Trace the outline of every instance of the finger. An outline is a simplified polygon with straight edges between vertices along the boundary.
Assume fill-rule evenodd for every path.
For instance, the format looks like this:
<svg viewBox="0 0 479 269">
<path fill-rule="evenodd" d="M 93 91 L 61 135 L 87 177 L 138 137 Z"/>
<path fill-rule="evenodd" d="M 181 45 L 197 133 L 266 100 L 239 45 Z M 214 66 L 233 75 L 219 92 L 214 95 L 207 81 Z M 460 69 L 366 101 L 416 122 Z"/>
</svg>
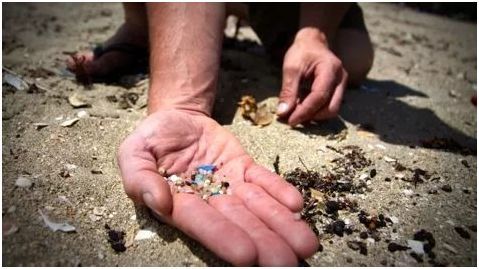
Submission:
<svg viewBox="0 0 479 269">
<path fill-rule="evenodd" d="M 257 253 L 255 245 L 247 233 L 216 210 L 198 196 L 189 194 L 179 193 L 174 195 L 174 206 L 172 214 L 172 220 L 174 225 L 212 251 L 224 260 L 228 261 L 237 266 L 250 266 L 256 263 L 257 257 Z"/>
<path fill-rule="evenodd" d="M 254 243 L 258 252 L 258 264 L 261 266 L 297 266 L 298 262 L 294 252 L 283 239 L 272 231 L 260 220 L 245 207 L 240 199 L 232 195 L 223 195 L 221 196 L 212 197 L 207 201 L 211 206 L 215 208 L 223 215 L 232 222 L 238 225 L 243 231 L 247 232 Z"/>
<path fill-rule="evenodd" d="M 346 88 L 348 76 L 346 72 L 346 71 L 343 70 L 343 72 L 340 84 L 337 86 L 334 92 L 330 102 L 328 106 L 323 107 L 314 117 L 315 120 L 323 120 L 332 118 L 336 117 L 340 109 L 341 103 L 343 98 L 344 92 Z"/>
<path fill-rule="evenodd" d="M 283 69 L 282 88 L 279 97 L 279 103 L 277 109 L 277 113 L 280 117 L 284 117 L 292 111 L 296 105 L 296 101 L 298 97 L 298 89 L 301 78 L 301 73 L 299 69 L 295 67 L 290 66 L 285 62 Z"/>
<path fill-rule="evenodd" d="M 233 194 L 238 196 L 249 210 L 265 223 L 269 228 L 281 236 L 291 247 L 298 256 L 302 258 L 307 258 L 316 252 L 319 243 L 315 235 L 305 222 L 300 220 L 295 219 L 294 214 L 287 208 L 279 203 L 270 196 L 260 187 L 250 183 L 245 183 L 233 189 Z"/>
<path fill-rule="evenodd" d="M 120 147 L 118 154 L 118 161 L 125 191 L 128 196 L 137 203 L 144 203 L 157 214 L 161 216 L 168 216 L 172 208 L 172 199 L 169 185 L 163 177 L 158 174 L 155 157 L 146 148 L 145 143 L 141 136 L 136 135 L 132 135 L 125 140 Z"/>
<path fill-rule="evenodd" d="M 279 202 L 287 207 L 294 212 L 300 212 L 303 206 L 303 200 L 301 195 L 299 191 L 281 177 L 273 173 L 267 169 L 259 165 L 254 164 L 246 171 L 245 176 L 245 181 L 260 186 Z"/>
<path fill-rule="evenodd" d="M 310 94 L 306 97 L 302 103 L 298 104 L 296 108 L 289 118 L 288 123 L 289 125 L 294 126 L 305 121 L 312 120 L 315 114 L 330 100 L 332 91 L 333 91 L 336 85 L 336 75 L 333 69 L 324 69 L 315 77 L 312 86 Z"/>
</svg>

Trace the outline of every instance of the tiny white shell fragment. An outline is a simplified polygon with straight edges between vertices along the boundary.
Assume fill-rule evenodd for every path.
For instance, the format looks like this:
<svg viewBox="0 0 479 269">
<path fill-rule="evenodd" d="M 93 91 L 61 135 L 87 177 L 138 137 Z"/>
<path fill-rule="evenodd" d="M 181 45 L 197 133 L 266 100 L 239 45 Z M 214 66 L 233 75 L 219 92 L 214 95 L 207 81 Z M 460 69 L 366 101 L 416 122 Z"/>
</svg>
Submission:
<svg viewBox="0 0 479 269">
<path fill-rule="evenodd" d="M 67 163 L 66 165 L 65 163 L 65 169 L 69 171 L 72 171 L 76 169 L 77 167 L 76 165 Z"/>
<path fill-rule="evenodd" d="M 69 96 L 68 100 L 71 106 L 75 108 L 85 107 L 89 105 L 84 99 L 84 98 L 79 95 L 76 93 L 70 96 Z"/>
<path fill-rule="evenodd" d="M 33 184 L 31 180 L 28 178 L 24 176 L 19 176 L 16 181 L 15 184 L 17 186 L 23 188 L 30 188 L 32 185 Z"/>
<path fill-rule="evenodd" d="M 72 232 L 76 230 L 77 229 L 73 226 L 67 223 L 58 223 L 51 221 L 47 215 L 45 214 L 39 209 L 38 211 L 42 218 L 44 222 L 51 230 L 55 232 L 56 231 L 68 232 Z"/>
<path fill-rule="evenodd" d="M 368 178 L 368 174 L 361 174 L 359 178 L 360 180 L 364 180 Z"/>
<path fill-rule="evenodd" d="M 136 241 L 150 239 L 154 237 L 157 233 L 155 232 L 153 228 L 147 228 L 145 229 L 139 230 L 134 239 Z"/>
<path fill-rule="evenodd" d="M 63 127 L 69 127 L 75 124 L 79 119 L 80 118 L 72 118 L 74 119 L 67 120 L 61 123 L 60 125 Z"/>
<path fill-rule="evenodd" d="M 84 118 L 89 117 L 89 113 L 87 111 L 83 110 L 82 110 L 78 112 L 77 115 L 78 118 Z"/>
<path fill-rule="evenodd" d="M 48 126 L 49 125 L 48 123 L 40 122 L 38 123 L 33 123 L 33 127 L 34 126 L 36 130 L 39 130 L 43 128 Z"/>
<path fill-rule="evenodd" d="M 403 193 L 407 196 L 412 196 L 414 193 L 415 192 L 409 189 L 405 189 L 404 191 L 403 189 Z"/>
<path fill-rule="evenodd" d="M 396 162 L 397 160 L 387 156 L 384 156 L 383 159 L 387 162 L 391 163 L 392 162 Z"/>
<path fill-rule="evenodd" d="M 390 217 L 390 218 L 393 223 L 394 224 L 395 224 L 399 223 L 399 219 L 397 217 L 393 216 Z"/>
<path fill-rule="evenodd" d="M 376 147 L 382 149 L 386 149 L 386 147 L 384 145 L 380 144 L 376 144 Z"/>
<path fill-rule="evenodd" d="M 130 220 L 134 220 L 133 221 L 137 219 L 137 217 L 135 213 L 134 215 L 130 216 Z"/>
<path fill-rule="evenodd" d="M 424 246 L 423 242 L 415 240 L 407 240 L 408 246 L 409 247 L 410 247 L 412 251 L 418 254 L 424 254 Z"/>
</svg>

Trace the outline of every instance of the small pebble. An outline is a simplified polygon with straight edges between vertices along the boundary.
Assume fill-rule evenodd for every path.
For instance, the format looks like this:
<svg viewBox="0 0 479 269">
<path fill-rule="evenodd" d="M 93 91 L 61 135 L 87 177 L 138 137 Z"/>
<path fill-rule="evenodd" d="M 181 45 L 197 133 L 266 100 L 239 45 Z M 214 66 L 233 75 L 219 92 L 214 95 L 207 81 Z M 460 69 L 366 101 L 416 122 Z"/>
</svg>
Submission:
<svg viewBox="0 0 479 269">
<path fill-rule="evenodd" d="M 400 245 L 396 243 L 392 242 L 393 243 L 389 243 L 388 248 L 389 251 L 392 252 L 399 251 L 403 251 L 409 249 L 409 247 Z"/>
<path fill-rule="evenodd" d="M 24 176 L 19 176 L 16 181 L 15 184 L 17 186 L 23 188 L 29 188 L 33 185 L 32 181 L 28 178 Z"/>
<path fill-rule="evenodd" d="M 446 184 L 442 186 L 441 189 L 446 192 L 452 192 L 452 187 L 448 184 Z"/>
<path fill-rule="evenodd" d="M 468 160 L 462 159 L 460 161 L 466 168 L 470 168 L 470 166 L 467 161 Z"/>
<path fill-rule="evenodd" d="M 368 237 L 368 233 L 364 231 L 360 233 L 359 236 L 361 239 L 367 239 Z"/>
</svg>

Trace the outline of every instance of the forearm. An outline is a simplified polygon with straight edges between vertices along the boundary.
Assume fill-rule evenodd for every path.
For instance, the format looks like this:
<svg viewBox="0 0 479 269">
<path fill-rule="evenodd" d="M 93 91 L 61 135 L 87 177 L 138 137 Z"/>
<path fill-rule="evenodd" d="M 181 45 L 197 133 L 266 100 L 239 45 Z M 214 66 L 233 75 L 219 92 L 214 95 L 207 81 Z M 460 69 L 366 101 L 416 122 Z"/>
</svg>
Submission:
<svg viewBox="0 0 479 269">
<path fill-rule="evenodd" d="M 214 101 L 217 84 L 225 14 L 224 4 L 218 3 L 147 3 L 147 9 L 149 26 L 150 46 L 150 86 L 148 102 L 148 112 L 152 113 L 160 109 L 180 109 L 210 115 Z"/>
<path fill-rule="evenodd" d="M 321 39 L 326 42 L 330 42 L 333 40 L 336 33 L 343 18 L 351 4 L 349 3 L 301 3 L 300 10 L 300 23 L 298 32 L 296 36 L 297 38 L 310 37 Z"/>
</svg>

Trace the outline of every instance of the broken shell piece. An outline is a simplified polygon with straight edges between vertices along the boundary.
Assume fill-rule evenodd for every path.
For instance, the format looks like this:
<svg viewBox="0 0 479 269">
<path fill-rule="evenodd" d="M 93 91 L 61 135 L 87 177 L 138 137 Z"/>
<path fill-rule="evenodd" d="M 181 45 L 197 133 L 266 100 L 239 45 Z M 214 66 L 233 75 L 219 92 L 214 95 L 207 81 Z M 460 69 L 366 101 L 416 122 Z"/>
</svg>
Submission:
<svg viewBox="0 0 479 269">
<path fill-rule="evenodd" d="M 263 104 L 258 107 L 253 120 L 256 125 L 263 126 L 269 125 L 273 120 L 274 119 L 274 115 L 269 109 L 267 105 L 268 104 Z"/>
<path fill-rule="evenodd" d="M 23 188 L 29 188 L 33 185 L 32 181 L 28 178 L 22 175 L 18 177 L 15 183 L 16 186 Z"/>
<path fill-rule="evenodd" d="M 89 117 L 89 113 L 87 111 L 83 110 L 82 110 L 78 112 L 77 115 L 78 118 L 84 118 Z"/>
<path fill-rule="evenodd" d="M 33 127 L 34 126 L 36 130 L 39 130 L 43 128 L 48 126 L 50 124 L 46 123 L 41 122 L 37 123 L 33 123 Z"/>
<path fill-rule="evenodd" d="M 69 163 L 65 164 L 65 166 L 64 166 L 66 170 L 71 171 L 75 170 L 77 167 L 77 166 L 73 164 L 67 164 Z"/>
<path fill-rule="evenodd" d="M 416 253 L 417 254 L 425 254 L 424 249 L 424 243 L 420 241 L 414 240 L 407 240 L 408 244 L 408 247 L 410 247 L 412 251 Z"/>
<path fill-rule="evenodd" d="M 136 241 L 150 239 L 156 236 L 157 234 L 154 228 L 147 228 L 145 229 L 139 230 L 134 239 Z"/>
<path fill-rule="evenodd" d="M 12 86 L 17 90 L 23 91 L 21 90 L 26 90 L 29 88 L 29 84 L 22 79 L 21 80 L 20 76 L 5 68 L 2 68 L 4 72 L 2 77 L 3 79 L 3 83 L 6 83 Z"/>
<path fill-rule="evenodd" d="M 80 118 L 74 118 L 69 120 L 68 120 L 61 123 L 60 125 L 63 127 L 70 127 L 74 125 L 79 119 Z"/>
<path fill-rule="evenodd" d="M 397 160 L 387 156 L 384 156 L 383 158 L 386 162 L 393 163 L 391 162 L 396 162 Z"/>
<path fill-rule="evenodd" d="M 84 97 L 81 96 L 76 93 L 74 93 L 74 94 L 67 98 L 69 102 L 71 106 L 72 104 L 72 107 L 77 108 L 86 107 L 90 105 L 85 101 Z"/>
<path fill-rule="evenodd" d="M 73 232 L 77 229 L 75 227 L 65 222 L 66 223 L 57 223 L 50 220 L 49 217 L 40 210 L 38 210 L 38 211 L 42 218 L 44 222 L 51 230 L 55 232 L 56 231 L 69 232 Z"/>
</svg>

